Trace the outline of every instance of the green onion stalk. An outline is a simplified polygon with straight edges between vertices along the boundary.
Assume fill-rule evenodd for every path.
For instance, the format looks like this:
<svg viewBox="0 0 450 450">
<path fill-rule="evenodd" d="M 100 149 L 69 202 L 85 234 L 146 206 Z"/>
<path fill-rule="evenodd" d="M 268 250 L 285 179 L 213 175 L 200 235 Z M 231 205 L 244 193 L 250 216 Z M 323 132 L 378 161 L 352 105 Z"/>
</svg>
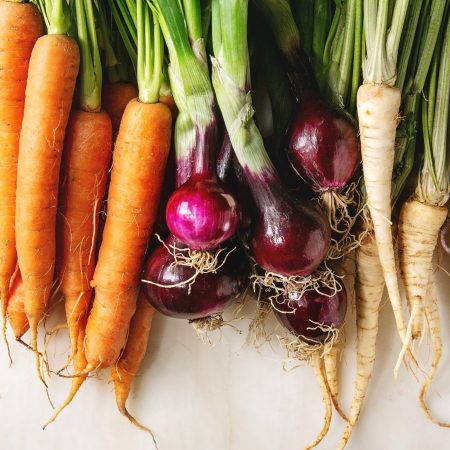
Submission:
<svg viewBox="0 0 450 450">
<path fill-rule="evenodd" d="M 181 3 L 168 0 L 156 0 L 151 3 L 158 15 L 170 57 L 168 72 L 173 95 L 179 111 L 175 127 L 176 173 L 176 189 L 168 201 L 166 208 L 166 222 L 171 233 L 189 254 L 183 263 L 195 269 L 196 275 L 213 272 L 221 265 L 227 245 L 226 241 L 236 234 L 241 218 L 240 206 L 230 188 L 219 180 L 216 169 L 216 155 L 218 147 L 218 123 L 215 99 L 207 65 L 204 34 L 206 27 L 199 0 L 186 0 Z"/>
<path fill-rule="evenodd" d="M 336 10 L 330 30 L 330 37 L 320 44 L 323 56 L 319 63 L 311 64 L 301 44 L 300 33 L 296 25 L 288 0 L 255 0 L 256 5 L 272 29 L 276 41 L 285 59 L 293 93 L 297 98 L 298 104 L 285 139 L 285 146 L 290 165 L 300 178 L 304 180 L 315 194 L 328 214 L 330 225 L 336 237 L 333 241 L 329 256 L 330 259 L 340 259 L 358 245 L 358 239 L 353 230 L 360 209 L 356 185 L 352 180 L 358 168 L 361 156 L 355 120 L 344 110 L 345 104 L 350 104 L 350 99 L 354 98 L 359 79 L 359 71 L 353 71 L 354 64 L 360 66 L 360 53 L 355 52 L 355 42 L 360 42 L 360 37 L 355 38 L 355 30 L 360 30 L 361 14 L 357 15 L 356 1 L 351 0 L 340 5 Z M 318 34 L 312 45 L 314 49 L 323 38 L 319 38 L 323 30 L 329 30 L 326 23 L 321 24 L 317 16 L 314 25 L 314 34 Z M 331 10 L 331 3 L 318 2 L 322 10 Z M 336 53 L 339 47 L 343 56 L 334 56 L 331 62 L 330 54 Z M 345 19 L 347 9 L 356 11 Z M 338 28 L 341 39 L 335 36 Z M 337 49 L 331 51 L 332 42 Z M 323 20 L 327 22 L 326 13 Z"/>
<path fill-rule="evenodd" d="M 324 295 L 337 295 L 336 285 L 330 286 L 331 279 L 326 277 L 329 273 L 317 269 L 326 257 L 330 243 L 330 228 L 325 216 L 319 213 L 312 207 L 303 203 L 288 192 L 277 173 L 267 153 L 260 133 L 253 119 L 254 111 L 248 81 L 249 76 L 247 28 L 248 0 L 213 0 L 213 17 L 212 22 L 214 57 L 212 61 L 212 79 L 219 106 L 236 155 L 245 174 L 255 202 L 256 211 L 248 239 L 248 245 L 253 258 L 260 268 L 259 275 L 254 275 L 252 280 L 276 291 L 271 298 L 276 314 L 285 325 L 294 316 L 296 300 L 303 298 L 305 292 L 319 291 Z M 318 444 L 328 431 L 331 414 L 331 401 L 325 379 L 321 356 L 324 344 L 333 339 L 331 330 L 339 329 L 341 317 L 334 317 L 320 340 L 309 336 L 286 338 L 286 346 L 291 356 L 309 360 L 313 365 L 320 382 L 326 406 L 326 418 L 321 432 L 311 447 Z"/>
<path fill-rule="evenodd" d="M 248 247 L 255 262 L 259 269 L 252 277 L 255 284 L 273 289 L 272 305 L 282 304 L 288 300 L 289 292 L 300 297 L 308 290 L 331 289 L 335 293 L 339 289 L 331 272 L 323 269 L 317 270 L 327 255 L 330 243 L 330 228 L 325 217 L 316 210 L 293 196 L 286 188 L 276 171 L 265 149 L 262 137 L 253 119 L 254 112 L 249 82 L 249 65 L 247 39 L 247 24 L 248 2 L 244 0 L 214 0 L 212 24 L 214 56 L 212 63 L 213 70 L 212 79 L 219 106 L 234 150 L 245 175 L 255 203 L 255 213 L 252 226 L 248 236 Z M 312 235 L 316 236 L 313 245 Z"/>
</svg>

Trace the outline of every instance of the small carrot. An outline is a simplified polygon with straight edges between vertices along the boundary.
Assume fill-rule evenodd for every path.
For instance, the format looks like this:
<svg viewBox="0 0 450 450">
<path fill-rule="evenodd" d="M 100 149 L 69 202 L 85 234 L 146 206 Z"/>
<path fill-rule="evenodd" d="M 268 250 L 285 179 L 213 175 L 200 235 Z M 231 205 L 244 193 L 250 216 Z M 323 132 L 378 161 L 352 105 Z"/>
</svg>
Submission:
<svg viewBox="0 0 450 450">
<path fill-rule="evenodd" d="M 24 304 L 31 331 L 31 345 L 35 353 L 37 369 L 41 379 L 40 362 L 37 339 L 38 324 L 43 316 L 52 287 L 55 263 L 56 238 L 55 234 L 60 164 L 64 137 L 72 100 L 79 63 L 79 49 L 75 40 L 67 36 L 69 15 L 64 11 L 68 4 L 63 0 L 52 3 L 60 8 L 52 8 L 52 13 L 59 11 L 59 16 L 43 10 L 48 29 L 52 33 L 39 38 L 33 50 L 30 61 L 25 100 L 24 115 L 20 139 L 17 182 L 16 209 L 16 241 L 19 266 L 23 280 L 25 297 Z"/>
<path fill-rule="evenodd" d="M 43 34 L 43 21 L 36 5 L 0 0 L 0 162 L 0 190 L 2 197 L 0 204 L 0 296 L 3 325 L 3 336 L 6 343 L 6 320 L 7 296 L 11 278 L 16 268 L 15 221 L 17 174 L 17 163 L 19 151 L 19 140 L 24 108 L 28 68 L 33 47 L 38 38 Z"/>
<path fill-rule="evenodd" d="M 94 271 L 96 259 L 96 244 L 99 228 L 99 215 L 105 193 L 112 150 L 112 128 L 111 121 L 107 113 L 101 110 L 102 70 L 95 26 L 94 9 L 92 0 L 82 0 L 75 4 L 77 19 L 78 38 L 82 54 L 79 84 L 79 108 L 71 113 L 67 129 L 62 165 L 57 226 L 58 253 L 57 258 L 57 273 L 61 291 L 65 298 L 66 315 L 72 349 L 75 353 L 79 331 L 79 323 L 82 317 L 86 315 L 91 300 L 92 290 L 90 284 Z"/>
<path fill-rule="evenodd" d="M 152 14 L 148 6 L 143 0 L 137 2 L 138 44 L 138 74 L 139 98 L 128 103 L 123 116 L 113 155 L 113 165 L 109 190 L 107 216 L 99 256 L 92 283 L 95 290 L 95 297 L 86 330 L 86 356 L 88 363 L 87 372 L 97 368 L 105 368 L 115 363 L 126 343 L 130 321 L 135 311 L 140 282 L 140 276 L 148 240 L 156 218 L 166 163 L 170 147 L 172 119 L 170 109 L 165 105 L 158 102 L 161 77 L 163 53 L 161 33 L 155 17 L 151 26 Z M 154 46 L 154 59 L 148 47 L 149 43 Z M 144 34 L 154 39 L 143 40 Z M 151 65 L 154 70 L 143 70 Z"/>
<path fill-rule="evenodd" d="M 126 402 L 130 392 L 132 382 L 138 372 L 145 355 L 148 343 L 154 312 L 154 310 L 147 301 L 143 291 L 141 291 L 137 303 L 136 311 L 131 321 L 127 343 L 117 363 L 112 366 L 111 371 L 111 379 L 114 383 L 116 401 L 119 411 L 135 425 L 139 428 L 150 433 L 155 441 L 153 434 L 150 429 L 140 424 L 128 411 L 126 407 Z"/>
</svg>

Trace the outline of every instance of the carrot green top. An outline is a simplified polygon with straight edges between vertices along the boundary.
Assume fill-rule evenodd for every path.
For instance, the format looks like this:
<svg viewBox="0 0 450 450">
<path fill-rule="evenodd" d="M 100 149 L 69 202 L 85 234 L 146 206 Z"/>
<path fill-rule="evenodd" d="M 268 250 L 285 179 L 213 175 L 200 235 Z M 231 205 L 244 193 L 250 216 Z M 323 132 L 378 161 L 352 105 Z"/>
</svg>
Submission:
<svg viewBox="0 0 450 450">
<path fill-rule="evenodd" d="M 94 9 L 92 0 L 75 0 L 75 7 L 78 42 L 81 52 L 81 59 L 79 81 L 79 96 L 81 109 L 91 112 L 99 112 L 101 108 L 102 72 L 102 68 L 100 56 L 96 29 Z"/>
<path fill-rule="evenodd" d="M 115 22 L 134 67 L 136 71 L 136 75 L 139 92 L 139 100 L 145 103 L 154 103 L 159 101 L 160 91 L 163 78 L 164 46 L 160 27 L 157 16 L 152 10 L 149 3 L 145 0 L 138 0 L 134 1 L 128 0 L 109 0 L 112 13 Z"/>
<path fill-rule="evenodd" d="M 70 13 L 68 5 L 65 0 L 34 0 L 34 1 L 40 9 L 44 18 L 48 34 L 56 34 L 65 35 L 69 33 L 71 26 Z"/>
</svg>

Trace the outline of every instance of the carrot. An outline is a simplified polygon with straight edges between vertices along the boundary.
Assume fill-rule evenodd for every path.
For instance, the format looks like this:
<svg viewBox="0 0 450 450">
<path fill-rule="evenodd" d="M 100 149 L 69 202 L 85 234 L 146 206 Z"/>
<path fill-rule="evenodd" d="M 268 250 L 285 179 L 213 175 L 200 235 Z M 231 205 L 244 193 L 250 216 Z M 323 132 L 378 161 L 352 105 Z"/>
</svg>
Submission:
<svg viewBox="0 0 450 450">
<path fill-rule="evenodd" d="M 344 448 L 359 417 L 375 362 L 376 340 L 378 332 L 378 322 L 380 305 L 384 288 L 383 273 L 378 253 L 378 249 L 372 232 L 368 233 L 361 245 L 356 251 L 357 265 L 356 290 L 357 336 L 357 371 L 355 385 L 355 390 L 348 420 L 347 427 L 339 445 L 340 450 Z"/>
<path fill-rule="evenodd" d="M 135 312 L 140 283 L 140 276 L 147 245 L 156 217 L 170 145 L 172 121 L 170 109 L 158 101 L 162 74 L 163 51 L 160 28 L 147 3 L 139 0 L 137 4 L 138 62 L 137 77 L 140 97 L 129 102 L 123 115 L 113 154 L 113 165 L 109 189 L 107 216 L 99 256 L 92 283 L 95 290 L 95 297 L 86 330 L 86 356 L 88 364 L 85 372 L 110 366 L 118 360 L 121 351 L 125 346 L 131 318 Z"/>
<path fill-rule="evenodd" d="M 27 317 L 25 312 L 23 298 L 24 300 L 24 288 L 20 273 L 17 273 L 12 282 L 9 292 L 7 306 L 7 314 L 10 324 L 15 336 L 16 340 L 20 340 L 23 335 L 28 331 L 29 325 Z"/>
<path fill-rule="evenodd" d="M 0 204 L 0 296 L 3 325 L 2 332 L 6 344 L 6 320 L 7 298 L 10 281 L 16 268 L 15 223 L 17 173 L 17 163 L 19 151 L 19 138 L 23 115 L 28 68 L 32 50 L 36 41 L 43 33 L 43 22 L 38 10 L 34 5 L 0 0 L 0 162 L 0 190 L 2 197 Z"/>
<path fill-rule="evenodd" d="M 103 87 L 102 96 L 102 103 L 105 110 L 110 116 L 112 124 L 114 137 L 116 136 L 119 130 L 120 124 L 125 108 L 130 101 L 138 96 L 138 89 L 134 84 L 123 82 L 118 82 L 114 83 L 108 83 Z"/>
<path fill-rule="evenodd" d="M 109 191 L 107 216 L 97 265 L 94 274 L 92 285 L 95 289 L 95 298 L 87 326 L 86 349 L 87 359 L 91 368 L 108 367 L 116 361 L 126 341 L 130 320 L 134 313 L 139 287 L 139 279 L 147 244 L 156 215 L 166 162 L 170 145 L 171 127 L 171 114 L 169 108 L 161 103 L 150 104 L 139 102 L 136 98 L 128 104 L 124 114 L 114 150 L 112 175 Z"/>
<path fill-rule="evenodd" d="M 61 3 L 59 11 L 62 17 L 50 16 L 55 22 L 48 25 L 54 34 L 48 34 L 38 39 L 32 53 L 29 68 L 22 128 L 20 138 L 17 183 L 16 218 L 16 233 L 18 261 L 24 285 L 24 304 L 31 331 L 31 345 L 35 353 L 38 371 L 41 379 L 39 355 L 37 349 L 37 332 L 38 324 L 43 315 L 52 287 L 55 263 L 55 235 L 59 174 L 64 136 L 70 110 L 79 64 L 79 50 L 76 41 L 66 35 L 67 16 L 62 5 L 68 5 L 62 0 L 57 0 Z"/>
<path fill-rule="evenodd" d="M 57 272 L 61 291 L 65 298 L 66 315 L 72 350 L 75 354 L 79 330 L 79 323 L 82 317 L 86 315 L 91 300 L 92 290 L 90 283 L 94 272 L 96 256 L 96 244 L 99 227 L 99 215 L 105 193 L 112 150 L 112 128 L 111 121 L 107 113 L 101 110 L 102 72 L 95 25 L 94 10 L 92 0 L 83 0 L 76 3 L 78 37 L 82 55 L 80 75 L 80 109 L 71 112 L 66 133 L 60 188 L 57 228 L 58 238 Z"/>
<path fill-rule="evenodd" d="M 132 382 L 138 372 L 145 355 L 147 347 L 154 313 L 154 309 L 149 304 L 142 289 L 137 302 L 136 311 L 131 321 L 127 343 L 117 363 L 112 366 L 111 373 L 111 379 L 114 383 L 116 401 L 119 411 L 135 425 L 139 428 L 150 433 L 156 445 L 155 439 L 151 430 L 139 423 L 135 418 L 131 416 L 126 407 L 126 402 L 130 392 Z"/>
</svg>

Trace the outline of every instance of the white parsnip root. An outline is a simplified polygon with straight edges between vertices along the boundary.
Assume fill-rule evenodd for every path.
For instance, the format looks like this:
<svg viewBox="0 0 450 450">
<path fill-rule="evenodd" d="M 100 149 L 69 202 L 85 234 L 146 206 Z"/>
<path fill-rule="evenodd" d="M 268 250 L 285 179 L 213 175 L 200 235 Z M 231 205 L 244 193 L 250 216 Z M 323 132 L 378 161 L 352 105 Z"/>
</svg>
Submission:
<svg viewBox="0 0 450 450">
<path fill-rule="evenodd" d="M 316 351 L 313 355 L 311 359 L 311 363 L 313 367 L 315 375 L 318 381 L 322 393 L 323 401 L 325 408 L 325 413 L 323 426 L 320 432 L 314 441 L 309 445 L 305 447 L 305 450 L 309 450 L 317 446 L 321 442 L 328 432 L 330 426 L 332 414 L 332 403 L 323 363 L 323 360 L 319 351 Z"/>
<path fill-rule="evenodd" d="M 450 423 L 443 422 L 433 417 L 425 402 L 425 398 L 430 384 L 434 376 L 440 362 L 442 354 L 442 341 L 440 320 L 437 295 L 435 278 L 433 272 L 430 271 L 428 288 L 424 303 L 424 314 L 427 322 L 434 354 L 431 366 L 427 374 L 419 394 L 419 402 L 428 419 L 439 426 L 444 427 L 450 427 Z"/>
<path fill-rule="evenodd" d="M 378 254 L 378 250 L 373 233 L 368 233 L 365 238 L 360 248 L 356 250 L 357 255 L 356 302 L 357 324 L 357 371 L 355 383 L 355 389 L 347 427 L 338 447 L 340 449 L 344 448 L 359 417 L 374 367 L 378 329 L 379 310 L 384 288 L 383 272 Z"/>
<path fill-rule="evenodd" d="M 400 102 L 401 98 L 399 89 L 383 84 L 364 84 L 358 89 L 357 100 L 358 116 L 361 140 L 361 147 L 364 177 L 369 209 L 373 224 L 375 237 L 384 278 L 395 317 L 398 331 L 403 343 L 406 336 L 406 328 L 402 308 L 402 301 L 399 289 L 391 225 L 391 184 L 395 151 L 396 128 L 398 123 Z"/>
<path fill-rule="evenodd" d="M 424 307 L 429 281 L 430 268 L 440 229 L 447 216 L 447 208 L 423 203 L 414 198 L 410 198 L 402 207 L 399 224 L 399 259 L 400 271 L 408 301 L 411 306 L 412 335 L 413 339 L 421 336 L 424 322 Z"/>
</svg>

